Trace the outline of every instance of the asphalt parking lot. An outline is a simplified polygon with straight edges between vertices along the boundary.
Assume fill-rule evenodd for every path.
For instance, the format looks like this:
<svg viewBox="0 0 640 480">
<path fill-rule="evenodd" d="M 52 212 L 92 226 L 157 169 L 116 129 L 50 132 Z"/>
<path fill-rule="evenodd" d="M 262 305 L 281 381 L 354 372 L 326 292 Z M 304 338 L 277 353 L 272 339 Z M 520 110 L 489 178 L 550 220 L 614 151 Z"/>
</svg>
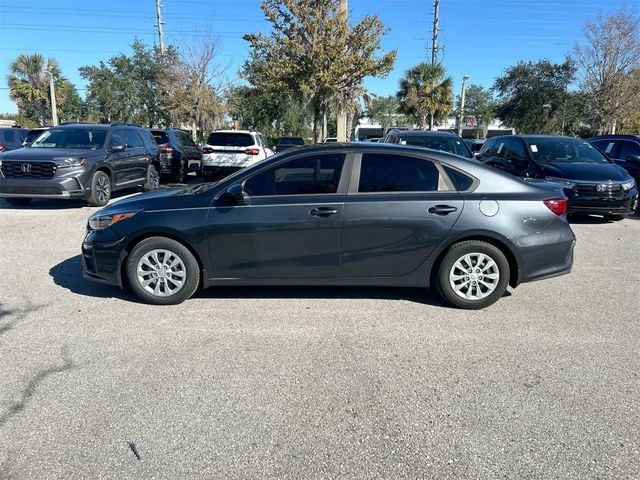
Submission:
<svg viewBox="0 0 640 480">
<path fill-rule="evenodd" d="M 435 294 L 413 289 L 353 288 L 223 288 L 205 291 L 180 306 L 156 307 L 141 304 L 125 291 L 82 281 L 79 252 L 87 217 L 96 210 L 79 204 L 36 201 L 27 209 L 13 209 L 0 201 L 0 479 L 199 478 L 640 478 L 640 248 L 640 216 L 612 224 L 591 217 L 572 224 L 578 239 L 573 274 L 520 287 L 483 312 L 447 309 Z"/>
</svg>

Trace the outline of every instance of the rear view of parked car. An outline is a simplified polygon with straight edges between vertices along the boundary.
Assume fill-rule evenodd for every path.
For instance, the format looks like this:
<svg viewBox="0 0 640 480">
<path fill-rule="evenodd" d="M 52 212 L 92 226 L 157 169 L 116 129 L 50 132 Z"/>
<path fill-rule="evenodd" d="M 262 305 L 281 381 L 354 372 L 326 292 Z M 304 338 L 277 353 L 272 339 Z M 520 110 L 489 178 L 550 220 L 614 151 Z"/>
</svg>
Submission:
<svg viewBox="0 0 640 480">
<path fill-rule="evenodd" d="M 263 137 L 260 133 L 251 131 L 227 130 L 219 130 L 210 134 L 203 149 L 202 166 L 202 173 L 205 181 L 217 178 L 222 178 L 227 176 L 273 155 L 273 151 L 267 147 Z"/>
<path fill-rule="evenodd" d="M 2 127 L 0 130 L 0 152 L 3 152 L 21 148 L 24 140 L 27 135 L 28 130 L 27 129 L 12 127 Z"/>
<path fill-rule="evenodd" d="M 420 147 L 441 151 L 457 155 L 467 158 L 472 158 L 472 154 L 464 141 L 458 135 L 445 131 L 428 131 L 414 130 L 410 131 L 393 129 L 388 132 L 383 141 L 384 143 L 388 143 Z"/>
<path fill-rule="evenodd" d="M 610 220 L 621 220 L 636 209 L 638 198 L 638 189 L 634 180 L 623 168 L 615 164 L 585 140 L 567 137 L 536 135 L 497 136 L 487 140 L 480 152 L 479 161 L 518 177 L 542 179 L 560 184 L 569 200 L 568 212 L 574 214 L 590 214 L 601 215 Z"/>
<path fill-rule="evenodd" d="M 152 129 L 151 131 L 160 149 L 160 156 L 161 174 L 169 178 L 170 182 L 180 183 L 184 182 L 188 172 L 193 171 L 199 172 L 201 168 L 202 151 L 195 142 L 188 131 L 179 129 Z"/>
<path fill-rule="evenodd" d="M 0 154 L 0 198 L 4 198 L 12 205 L 26 205 L 34 198 L 66 199 L 75 198 L 86 200 L 91 206 L 105 206 L 115 190 L 142 186 L 147 190 L 157 189 L 160 180 L 158 146 L 150 132 L 138 126 L 125 124 L 102 125 L 98 124 L 65 124 L 50 129 L 39 136 L 29 148 L 22 148 Z"/>
<path fill-rule="evenodd" d="M 274 153 L 280 153 L 292 147 L 301 146 L 305 144 L 303 137 L 284 136 L 286 137 L 279 137 L 274 148 Z"/>
<path fill-rule="evenodd" d="M 197 288 L 224 285 L 306 285 L 434 287 L 452 306 L 471 309 L 485 308 L 502 297 L 507 287 L 571 272 L 575 237 L 565 217 L 567 202 L 558 185 L 552 192 L 476 162 L 432 150 L 368 143 L 305 146 L 262 161 L 217 183 L 168 189 L 117 202 L 91 216 L 81 251 L 86 278 L 122 287 L 126 282 L 142 300 L 154 304 L 175 304 L 190 298 Z"/>
</svg>

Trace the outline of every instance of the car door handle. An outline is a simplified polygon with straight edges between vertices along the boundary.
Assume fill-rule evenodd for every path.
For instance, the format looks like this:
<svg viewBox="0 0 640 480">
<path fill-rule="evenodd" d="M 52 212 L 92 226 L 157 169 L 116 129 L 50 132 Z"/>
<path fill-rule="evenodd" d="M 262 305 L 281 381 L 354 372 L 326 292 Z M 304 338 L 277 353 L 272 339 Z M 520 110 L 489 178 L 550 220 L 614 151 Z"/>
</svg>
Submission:
<svg viewBox="0 0 640 480">
<path fill-rule="evenodd" d="M 309 211 L 309 215 L 314 216 L 324 217 L 332 215 L 337 214 L 339 210 L 328 207 L 317 207 L 319 208 L 314 208 Z"/>
<path fill-rule="evenodd" d="M 446 205 L 437 205 L 429 208 L 428 211 L 429 213 L 443 216 L 453 212 L 457 211 L 457 207 Z"/>
</svg>

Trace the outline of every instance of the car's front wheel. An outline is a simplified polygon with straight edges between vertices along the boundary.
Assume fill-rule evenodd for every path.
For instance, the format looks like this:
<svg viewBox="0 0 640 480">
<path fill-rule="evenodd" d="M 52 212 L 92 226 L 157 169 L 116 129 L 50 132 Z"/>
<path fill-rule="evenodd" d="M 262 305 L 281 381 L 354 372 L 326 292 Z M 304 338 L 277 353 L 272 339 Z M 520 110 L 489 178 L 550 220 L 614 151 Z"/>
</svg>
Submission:
<svg viewBox="0 0 640 480">
<path fill-rule="evenodd" d="M 112 190 L 110 177 L 105 171 L 95 171 L 91 179 L 91 194 L 88 200 L 88 205 L 96 207 L 101 207 L 107 205 L 111 197 Z"/>
<path fill-rule="evenodd" d="M 503 296 L 507 288 L 510 274 L 509 263 L 502 251 L 493 245 L 483 241 L 463 241 L 452 246 L 441 262 L 438 273 L 437 287 L 442 296 L 447 302 L 456 307 L 466 309 L 482 309 L 494 303 Z"/>
<path fill-rule="evenodd" d="M 132 289 L 144 302 L 161 305 L 178 304 L 190 298 L 196 290 L 199 283 L 200 271 L 198 263 L 191 251 L 182 244 L 172 239 L 161 237 L 152 237 L 144 240 L 135 246 L 128 258 L 126 265 L 127 278 Z"/>
</svg>

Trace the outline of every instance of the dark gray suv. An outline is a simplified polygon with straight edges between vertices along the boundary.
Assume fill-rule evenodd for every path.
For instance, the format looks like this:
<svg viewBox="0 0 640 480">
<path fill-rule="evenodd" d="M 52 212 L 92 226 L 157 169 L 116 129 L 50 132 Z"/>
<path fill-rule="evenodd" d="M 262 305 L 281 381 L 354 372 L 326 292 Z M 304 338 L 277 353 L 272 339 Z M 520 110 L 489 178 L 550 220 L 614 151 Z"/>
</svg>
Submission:
<svg viewBox="0 0 640 480">
<path fill-rule="evenodd" d="M 26 205 L 34 198 L 78 198 L 86 200 L 91 206 L 103 206 L 107 204 L 114 190 L 141 186 L 148 190 L 154 190 L 159 186 L 160 178 L 159 150 L 153 135 L 147 130 L 136 125 L 122 124 L 66 124 L 49 129 L 36 139 L 30 147 L 0 154 L 0 197 L 13 205 Z"/>
</svg>

